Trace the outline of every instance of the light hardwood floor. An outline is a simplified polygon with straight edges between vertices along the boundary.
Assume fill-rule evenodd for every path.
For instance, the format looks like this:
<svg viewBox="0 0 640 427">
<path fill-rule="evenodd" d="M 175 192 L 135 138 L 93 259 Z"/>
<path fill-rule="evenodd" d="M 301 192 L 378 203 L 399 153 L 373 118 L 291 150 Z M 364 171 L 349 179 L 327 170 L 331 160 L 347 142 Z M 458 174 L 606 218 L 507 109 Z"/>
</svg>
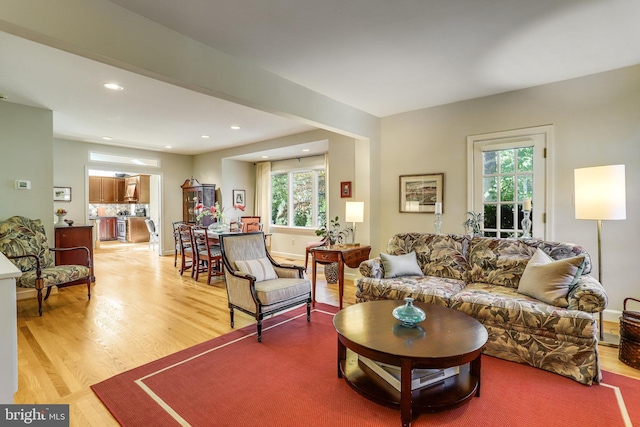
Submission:
<svg viewBox="0 0 640 427">
<path fill-rule="evenodd" d="M 160 257 L 149 250 L 147 244 L 126 245 L 115 243 L 104 243 L 95 252 L 95 273 L 97 281 L 92 291 L 92 300 L 87 302 L 85 286 L 65 288 L 45 302 L 43 317 L 38 317 L 36 299 L 18 302 L 18 333 L 19 389 L 15 396 L 15 403 L 70 404 L 71 426 L 118 426 L 116 422 L 90 389 L 91 385 L 125 371 L 231 331 L 224 280 L 220 279 L 207 286 L 203 275 L 197 283 L 186 273 L 182 277 L 174 266 L 172 256 Z M 602 369 L 640 379 L 640 372 L 618 361 L 616 348 L 601 347 Z M 316 300 L 338 306 L 337 285 L 328 285 L 320 280 Z M 354 304 L 354 283 L 347 280 L 344 305 Z M 252 318 L 236 311 L 236 329 L 254 323 Z M 616 325 L 606 325 L 614 330 Z"/>
</svg>

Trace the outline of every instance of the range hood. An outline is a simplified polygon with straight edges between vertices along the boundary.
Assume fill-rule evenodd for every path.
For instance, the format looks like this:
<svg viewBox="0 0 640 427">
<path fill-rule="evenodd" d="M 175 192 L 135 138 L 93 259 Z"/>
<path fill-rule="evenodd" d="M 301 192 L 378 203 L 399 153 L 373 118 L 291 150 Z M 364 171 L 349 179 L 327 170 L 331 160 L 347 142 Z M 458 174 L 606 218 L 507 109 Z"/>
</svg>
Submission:
<svg viewBox="0 0 640 427">
<path fill-rule="evenodd" d="M 137 184 L 135 180 L 127 180 L 127 186 L 125 196 L 125 201 L 137 201 L 138 199 Z"/>
</svg>

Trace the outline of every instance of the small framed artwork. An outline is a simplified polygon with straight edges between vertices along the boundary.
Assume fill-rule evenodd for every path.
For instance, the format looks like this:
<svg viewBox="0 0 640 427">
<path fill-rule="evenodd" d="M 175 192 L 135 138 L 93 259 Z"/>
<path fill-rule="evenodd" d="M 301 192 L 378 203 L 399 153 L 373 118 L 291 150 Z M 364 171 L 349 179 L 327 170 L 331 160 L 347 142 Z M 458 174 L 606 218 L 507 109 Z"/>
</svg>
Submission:
<svg viewBox="0 0 640 427">
<path fill-rule="evenodd" d="M 399 177 L 399 209 L 401 213 L 442 213 L 444 173 L 436 173 L 438 174 L 404 175 Z"/>
<path fill-rule="evenodd" d="M 53 190 L 53 200 L 56 201 L 65 201 L 70 202 L 71 200 L 71 187 L 54 187 Z"/>
<path fill-rule="evenodd" d="M 352 197 L 352 182 L 342 182 L 340 183 L 341 191 L 341 198 L 348 198 Z"/>
<path fill-rule="evenodd" d="M 246 206 L 246 194 L 245 190 L 233 190 L 233 205 L 236 209 L 240 207 L 245 208 Z"/>
</svg>

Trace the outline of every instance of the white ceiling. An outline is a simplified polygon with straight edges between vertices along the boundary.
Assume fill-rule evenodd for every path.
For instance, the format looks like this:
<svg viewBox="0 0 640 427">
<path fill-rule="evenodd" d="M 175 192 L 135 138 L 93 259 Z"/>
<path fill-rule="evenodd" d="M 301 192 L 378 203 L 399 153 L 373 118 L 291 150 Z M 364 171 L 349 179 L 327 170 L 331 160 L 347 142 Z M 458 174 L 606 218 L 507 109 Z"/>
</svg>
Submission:
<svg viewBox="0 0 640 427">
<path fill-rule="evenodd" d="M 110 0 L 116 4 L 224 52 L 247 61 L 325 95 L 379 117 L 559 81 L 640 63 L 640 0 L 298 0 L 184 0 L 177 2 L 150 0 Z M 223 101 L 0 33 L 0 91 L 10 101 L 54 110 L 54 136 L 98 143 L 104 135 L 112 136 L 115 144 L 163 151 L 170 144 L 174 153 L 195 154 L 300 132 L 311 128 L 292 120 Z M 99 85 L 108 80 L 119 80 L 126 90 L 109 94 Z M 300 156 L 298 148 L 282 156 Z M 234 123 L 243 127 L 238 131 L 229 130 Z M 211 134 L 210 140 L 200 139 L 201 134 Z"/>
</svg>

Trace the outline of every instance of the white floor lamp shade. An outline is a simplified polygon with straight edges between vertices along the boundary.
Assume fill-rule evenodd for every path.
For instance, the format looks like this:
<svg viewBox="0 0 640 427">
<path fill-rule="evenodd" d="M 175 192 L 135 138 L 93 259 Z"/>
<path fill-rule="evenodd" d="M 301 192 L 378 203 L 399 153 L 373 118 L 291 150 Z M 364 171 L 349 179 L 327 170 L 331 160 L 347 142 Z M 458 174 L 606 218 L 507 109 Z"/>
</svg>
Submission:
<svg viewBox="0 0 640 427">
<path fill-rule="evenodd" d="M 626 200 L 625 165 L 610 165 L 604 166 L 574 169 L 575 189 L 575 215 L 576 219 L 596 220 L 598 233 L 598 279 L 602 284 L 601 240 L 602 220 L 626 220 Z M 603 327 L 603 313 L 600 311 L 600 341 L 606 343 Z"/>
</svg>

